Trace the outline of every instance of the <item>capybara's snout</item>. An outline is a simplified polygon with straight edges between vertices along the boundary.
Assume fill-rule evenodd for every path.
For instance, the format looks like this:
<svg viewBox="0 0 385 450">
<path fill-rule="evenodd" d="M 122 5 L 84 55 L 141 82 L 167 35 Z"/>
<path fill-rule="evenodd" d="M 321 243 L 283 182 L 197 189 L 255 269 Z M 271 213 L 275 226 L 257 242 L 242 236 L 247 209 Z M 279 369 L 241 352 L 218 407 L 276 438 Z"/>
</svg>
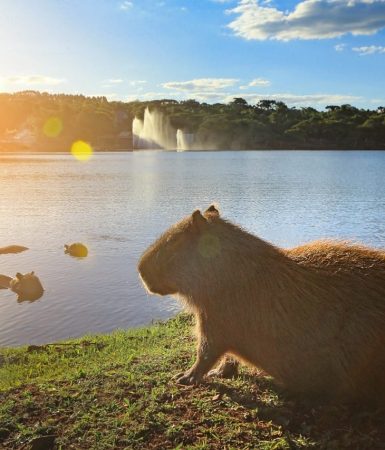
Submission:
<svg viewBox="0 0 385 450">
<path fill-rule="evenodd" d="M 138 264 L 138 271 L 142 282 L 144 286 L 149 293 L 161 295 L 167 295 L 166 289 L 162 289 L 162 285 L 159 274 L 159 270 L 152 264 L 148 257 L 144 256 L 140 260 Z"/>
</svg>

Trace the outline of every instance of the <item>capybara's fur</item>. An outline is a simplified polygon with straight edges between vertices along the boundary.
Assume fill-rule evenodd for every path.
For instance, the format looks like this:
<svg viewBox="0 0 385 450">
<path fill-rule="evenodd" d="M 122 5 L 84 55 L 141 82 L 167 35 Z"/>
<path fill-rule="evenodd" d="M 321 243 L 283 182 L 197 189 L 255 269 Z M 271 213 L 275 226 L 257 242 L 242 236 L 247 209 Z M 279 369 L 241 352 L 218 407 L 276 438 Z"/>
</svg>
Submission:
<svg viewBox="0 0 385 450">
<path fill-rule="evenodd" d="M 10 287 L 10 283 L 12 279 L 11 277 L 4 275 L 0 274 L 0 289 L 8 289 Z"/>
<path fill-rule="evenodd" d="M 28 250 L 28 248 L 23 246 L 15 245 L 11 245 L 4 247 L 0 247 L 0 254 L 6 254 L 13 253 L 13 254 L 22 252 Z"/>
<path fill-rule="evenodd" d="M 71 256 L 78 257 L 82 258 L 87 256 L 88 254 L 88 250 L 86 246 L 84 244 L 80 243 L 75 243 L 68 245 L 64 245 L 64 251 L 65 253 L 70 255 Z"/>
<path fill-rule="evenodd" d="M 15 278 L 11 279 L 9 284 L 9 288 L 14 292 L 18 294 L 18 301 L 34 301 L 40 298 L 43 294 L 44 290 L 39 278 L 33 272 L 25 274 L 17 273 Z"/>
<path fill-rule="evenodd" d="M 175 295 L 183 301 L 196 316 L 198 336 L 197 362 L 180 379 L 181 383 L 197 384 L 224 354 L 230 354 L 240 360 L 260 368 L 274 377 L 276 381 L 295 393 L 339 400 L 385 401 L 385 252 L 343 242 L 318 241 L 289 250 L 277 248 L 221 218 L 215 207 L 211 206 L 203 215 L 196 211 L 169 229 L 143 254 L 138 267 L 142 280 L 150 292 L 162 295 Z"/>
</svg>

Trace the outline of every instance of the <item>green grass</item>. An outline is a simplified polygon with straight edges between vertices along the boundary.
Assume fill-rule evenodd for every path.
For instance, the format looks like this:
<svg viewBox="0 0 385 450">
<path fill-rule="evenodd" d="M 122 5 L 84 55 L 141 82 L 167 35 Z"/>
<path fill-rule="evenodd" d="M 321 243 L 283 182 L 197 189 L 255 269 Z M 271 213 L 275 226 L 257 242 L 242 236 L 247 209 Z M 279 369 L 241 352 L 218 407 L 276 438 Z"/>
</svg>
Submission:
<svg viewBox="0 0 385 450">
<path fill-rule="evenodd" d="M 195 388 L 180 386 L 172 379 L 173 375 L 189 367 L 194 359 L 194 342 L 191 317 L 181 315 L 169 321 L 138 330 L 119 331 L 107 336 L 92 336 L 53 345 L 0 350 L 0 448 L 18 449 L 42 436 L 55 436 L 57 449 L 265 449 L 366 449 L 385 448 L 385 420 L 382 411 L 354 410 L 344 406 L 314 406 L 285 396 L 277 390 L 269 377 L 245 368 L 237 379 L 229 380 L 212 379 Z"/>
</svg>

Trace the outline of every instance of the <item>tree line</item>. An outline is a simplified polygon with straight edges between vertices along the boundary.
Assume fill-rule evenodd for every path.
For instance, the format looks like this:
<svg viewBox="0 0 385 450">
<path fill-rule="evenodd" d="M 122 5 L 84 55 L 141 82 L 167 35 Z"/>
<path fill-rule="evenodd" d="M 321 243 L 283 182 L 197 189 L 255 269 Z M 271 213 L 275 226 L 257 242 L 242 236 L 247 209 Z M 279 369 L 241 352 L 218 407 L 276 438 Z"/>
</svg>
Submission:
<svg viewBox="0 0 385 450">
<path fill-rule="evenodd" d="M 81 95 L 51 94 L 32 91 L 25 91 L 13 94 L 0 93 L 0 150 L 18 150 L 25 146 L 37 151 L 67 151 L 72 142 L 80 139 L 89 142 L 97 150 L 131 149 L 132 141 L 131 130 L 133 117 L 143 118 L 145 108 L 156 109 L 167 115 L 175 129 L 181 129 L 188 133 L 193 133 L 197 141 L 214 143 L 213 148 L 222 149 L 385 149 L 385 107 L 379 107 L 375 110 L 361 109 L 348 104 L 326 106 L 325 110 L 320 111 L 311 107 L 290 107 L 281 101 L 269 100 L 262 100 L 253 105 L 242 98 L 235 98 L 228 104 L 217 103 L 213 104 L 201 103 L 195 100 L 178 101 L 171 99 L 166 99 L 143 102 L 139 101 L 130 102 L 108 101 L 106 97 L 88 97 Z M 26 130 L 32 135 L 30 144 L 25 144 L 19 133 Z M 55 125 L 50 131 L 52 118 Z"/>
</svg>

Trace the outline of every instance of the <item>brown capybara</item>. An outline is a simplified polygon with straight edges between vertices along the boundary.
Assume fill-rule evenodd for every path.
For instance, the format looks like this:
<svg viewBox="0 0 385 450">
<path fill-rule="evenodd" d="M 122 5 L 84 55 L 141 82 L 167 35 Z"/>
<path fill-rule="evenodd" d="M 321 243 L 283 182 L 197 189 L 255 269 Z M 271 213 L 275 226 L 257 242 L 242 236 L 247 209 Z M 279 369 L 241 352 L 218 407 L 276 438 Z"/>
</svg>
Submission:
<svg viewBox="0 0 385 450">
<path fill-rule="evenodd" d="M 9 288 L 14 292 L 18 294 L 18 301 L 34 301 L 39 299 L 43 294 L 44 290 L 39 278 L 36 276 L 34 272 L 32 272 L 25 274 L 17 273 L 15 278 L 11 279 L 9 283 Z"/>
<path fill-rule="evenodd" d="M 212 206 L 203 214 L 198 210 L 170 228 L 142 255 L 138 268 L 143 283 L 151 293 L 176 296 L 195 314 L 197 325 L 198 346 L 196 363 L 177 380 L 185 384 L 196 384 L 226 354 L 264 370 L 293 393 L 345 401 L 385 401 L 385 252 L 342 242 L 318 241 L 289 250 L 277 248 L 220 217 L 216 208 Z M 225 358 L 220 370 L 228 368 L 231 373 L 237 364 Z"/>
<path fill-rule="evenodd" d="M 28 250 L 28 248 L 23 246 L 15 245 L 11 245 L 4 247 L 0 247 L 0 254 L 6 254 L 13 253 L 13 254 L 22 252 Z"/>
<path fill-rule="evenodd" d="M 64 245 L 64 253 L 68 254 L 75 257 L 82 258 L 86 257 L 88 254 L 88 250 L 86 246 L 84 244 L 80 243 L 75 243 L 68 245 Z"/>
</svg>

